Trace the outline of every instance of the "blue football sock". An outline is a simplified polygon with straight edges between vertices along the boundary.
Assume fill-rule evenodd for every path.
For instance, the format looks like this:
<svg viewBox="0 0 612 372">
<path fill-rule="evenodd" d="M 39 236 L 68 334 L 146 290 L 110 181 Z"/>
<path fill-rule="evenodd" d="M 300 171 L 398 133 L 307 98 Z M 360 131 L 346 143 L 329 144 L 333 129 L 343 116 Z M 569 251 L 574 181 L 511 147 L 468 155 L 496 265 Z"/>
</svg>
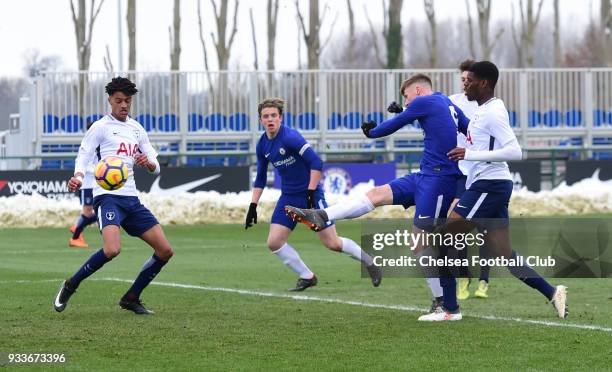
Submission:
<svg viewBox="0 0 612 372">
<path fill-rule="evenodd" d="M 521 266 L 517 266 L 513 267 L 509 266 L 508 269 L 515 277 L 522 281 L 529 286 L 536 289 L 544 295 L 547 299 L 551 300 L 555 292 L 555 288 L 553 287 L 531 267 L 525 263 Z M 515 259 L 520 256 L 513 250 L 512 258 Z"/>
<path fill-rule="evenodd" d="M 89 225 L 97 221 L 97 217 L 94 213 L 92 216 L 88 217 L 82 214 L 81 215 L 76 224 L 75 233 L 74 231 L 72 239 L 77 239 L 84 229 Z"/>
<path fill-rule="evenodd" d="M 144 265 L 140 273 L 129 290 L 127 292 L 124 297 L 128 297 L 131 299 L 138 299 L 141 293 L 144 289 L 155 277 L 159 273 L 163 267 L 167 262 L 155 255 L 153 255 Z"/>
<path fill-rule="evenodd" d="M 111 260 L 109 257 L 108 259 L 101 248 L 91 256 L 85 263 L 69 280 L 71 286 L 76 289 L 82 281 L 91 275 L 103 266 L 103 265 Z"/>
</svg>

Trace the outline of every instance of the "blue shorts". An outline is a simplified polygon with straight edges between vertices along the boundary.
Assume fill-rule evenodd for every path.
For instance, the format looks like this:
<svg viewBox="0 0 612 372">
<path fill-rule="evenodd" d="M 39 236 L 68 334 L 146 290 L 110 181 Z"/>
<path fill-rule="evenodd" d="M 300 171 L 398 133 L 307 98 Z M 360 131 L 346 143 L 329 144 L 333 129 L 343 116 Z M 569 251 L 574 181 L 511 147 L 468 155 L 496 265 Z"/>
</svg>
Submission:
<svg viewBox="0 0 612 372">
<path fill-rule="evenodd" d="M 307 208 L 307 195 L 305 191 L 304 193 L 282 193 L 276 205 L 270 223 L 282 225 L 292 230 L 294 229 L 297 223 L 290 219 L 285 212 L 284 207 L 288 205 L 294 206 L 300 208 Z M 325 200 L 323 191 L 318 188 L 315 192 L 315 202 L 317 206 L 317 209 L 323 209 L 328 206 Z M 328 222 L 328 224 L 324 229 L 333 225 L 333 220 L 332 222 Z"/>
<path fill-rule="evenodd" d="M 81 205 L 86 206 L 92 206 L 93 204 L 93 189 L 91 188 L 87 188 L 83 189 L 80 189 L 79 193 L 80 203 Z"/>
<path fill-rule="evenodd" d="M 122 196 L 107 194 L 103 194 L 94 198 L 94 210 L 98 217 L 98 222 L 100 230 L 109 225 L 116 225 L 122 227 L 129 235 L 138 237 L 151 228 L 159 223 L 150 210 L 140 203 L 138 197 L 134 196 Z"/>
<path fill-rule="evenodd" d="M 473 183 L 465 192 L 455 206 L 454 211 L 468 220 L 476 219 L 481 220 L 488 219 L 495 220 L 495 225 L 499 227 L 505 227 L 508 223 L 508 206 L 513 188 L 513 182 L 509 180 L 480 180 Z"/>
<path fill-rule="evenodd" d="M 402 205 L 405 209 L 416 204 L 416 208 L 413 225 L 425 231 L 431 232 L 435 226 L 442 224 L 445 220 L 450 206 L 455 194 L 457 182 L 457 176 L 453 175 L 424 175 L 420 173 L 413 173 L 394 180 L 389 183 L 393 193 L 393 205 Z"/>
<path fill-rule="evenodd" d="M 455 199 L 460 199 L 463 194 L 466 190 L 466 186 L 467 176 L 462 176 L 457 179 L 457 181 L 455 195 Z"/>
</svg>

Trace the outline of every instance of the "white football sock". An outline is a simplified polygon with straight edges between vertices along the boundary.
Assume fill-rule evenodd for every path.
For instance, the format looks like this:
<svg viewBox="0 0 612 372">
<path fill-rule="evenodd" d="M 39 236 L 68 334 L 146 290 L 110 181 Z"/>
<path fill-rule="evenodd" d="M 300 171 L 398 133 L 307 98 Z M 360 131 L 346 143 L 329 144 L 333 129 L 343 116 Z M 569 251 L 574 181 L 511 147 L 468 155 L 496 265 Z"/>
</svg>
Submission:
<svg viewBox="0 0 612 372">
<path fill-rule="evenodd" d="M 365 214 L 371 211 L 375 208 L 367 196 L 365 194 L 355 199 L 347 202 L 338 203 L 332 206 L 324 209 L 327 215 L 329 220 L 334 220 L 349 219 L 356 218 Z"/>
<path fill-rule="evenodd" d="M 440 279 L 438 278 L 426 278 L 427 282 L 428 285 L 432 293 L 433 297 L 442 297 L 443 295 L 443 290 L 440 284 Z"/>
<path fill-rule="evenodd" d="M 299 255 L 297 251 L 286 242 L 281 248 L 277 250 L 272 252 L 287 266 L 292 270 L 299 275 L 300 278 L 306 279 L 310 279 L 315 275 L 306 265 L 302 260 Z"/>
<path fill-rule="evenodd" d="M 357 243 L 350 239 L 342 237 L 339 238 L 342 240 L 342 252 L 357 260 L 362 262 L 367 266 L 373 265 L 373 260 L 371 256 L 361 249 L 361 248 Z"/>
</svg>

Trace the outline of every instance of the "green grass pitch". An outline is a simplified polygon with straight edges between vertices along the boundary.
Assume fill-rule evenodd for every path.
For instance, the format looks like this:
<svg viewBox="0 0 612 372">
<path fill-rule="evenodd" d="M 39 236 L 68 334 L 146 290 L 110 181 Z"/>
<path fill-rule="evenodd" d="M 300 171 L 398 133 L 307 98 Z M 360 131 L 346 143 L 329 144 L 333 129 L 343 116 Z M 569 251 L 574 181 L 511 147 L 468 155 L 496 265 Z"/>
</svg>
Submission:
<svg viewBox="0 0 612 372">
<path fill-rule="evenodd" d="M 51 305 L 61 279 L 70 276 L 93 251 L 68 248 L 68 229 L 0 229 L 0 353 L 65 353 L 68 361 L 61 367 L 70 370 L 415 370 L 434 368 L 438 370 L 544 370 L 609 369 L 612 358 L 612 281 L 604 279 L 551 280 L 553 284 L 566 284 L 569 288 L 570 318 L 564 321 L 555 317 L 553 310 L 540 294 L 514 279 L 492 279 L 489 300 L 470 299 L 461 302 L 464 321 L 450 323 L 424 324 L 416 321 L 422 310 L 429 306 L 429 291 L 423 279 L 384 278 L 381 287 L 373 288 L 368 280 L 361 277 L 358 263 L 344 255 L 330 252 L 322 247 L 314 234 L 299 225 L 289 241 L 319 278 L 319 285 L 300 294 L 303 298 L 289 298 L 286 290 L 294 284 L 296 277 L 270 253 L 265 244 L 269 226 L 261 223 L 246 232 L 242 225 L 165 226 L 166 233 L 175 250 L 175 256 L 143 294 L 142 299 L 157 314 L 145 318 L 122 310 L 116 304 L 151 253 L 151 249 L 138 239 L 122 235 L 123 249 L 120 255 L 83 283 L 63 313 L 56 313 Z M 360 223 L 340 223 L 339 233 L 359 241 Z M 91 247 L 99 247 L 101 241 L 96 229 L 91 227 L 84 233 Z M 20 369 L 40 369 L 44 366 L 31 364 Z"/>
</svg>

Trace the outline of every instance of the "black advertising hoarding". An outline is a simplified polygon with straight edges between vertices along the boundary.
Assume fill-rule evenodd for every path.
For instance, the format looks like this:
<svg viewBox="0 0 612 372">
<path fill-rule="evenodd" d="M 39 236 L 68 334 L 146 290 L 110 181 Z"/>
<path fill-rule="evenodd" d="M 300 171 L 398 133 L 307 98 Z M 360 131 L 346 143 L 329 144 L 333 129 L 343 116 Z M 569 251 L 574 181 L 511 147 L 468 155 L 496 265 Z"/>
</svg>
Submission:
<svg viewBox="0 0 612 372">
<path fill-rule="evenodd" d="M 149 174 L 145 169 L 136 168 L 136 185 L 138 190 L 164 196 L 172 196 L 182 192 L 215 191 L 222 193 L 231 192 L 237 192 L 249 190 L 250 175 L 248 167 L 204 167 L 200 168 L 162 168 L 161 173 L 157 175 Z M 72 174 L 73 170 L 39 170 L 35 171 L 6 171 L 0 172 L 0 196 L 11 196 L 19 194 L 27 194 L 38 193 L 49 198 L 60 199 L 73 197 L 74 193 L 68 192 L 68 181 Z"/>
<path fill-rule="evenodd" d="M 527 187 L 528 191 L 537 192 L 541 190 L 541 162 L 538 160 L 526 160 L 524 161 L 508 162 L 509 167 L 513 180 L 515 190 L 519 190 L 523 187 Z"/>
<path fill-rule="evenodd" d="M 594 175 L 601 180 L 604 181 L 612 179 L 612 160 L 571 160 L 566 162 L 566 181 L 569 186 L 584 179 L 593 177 Z"/>
</svg>

